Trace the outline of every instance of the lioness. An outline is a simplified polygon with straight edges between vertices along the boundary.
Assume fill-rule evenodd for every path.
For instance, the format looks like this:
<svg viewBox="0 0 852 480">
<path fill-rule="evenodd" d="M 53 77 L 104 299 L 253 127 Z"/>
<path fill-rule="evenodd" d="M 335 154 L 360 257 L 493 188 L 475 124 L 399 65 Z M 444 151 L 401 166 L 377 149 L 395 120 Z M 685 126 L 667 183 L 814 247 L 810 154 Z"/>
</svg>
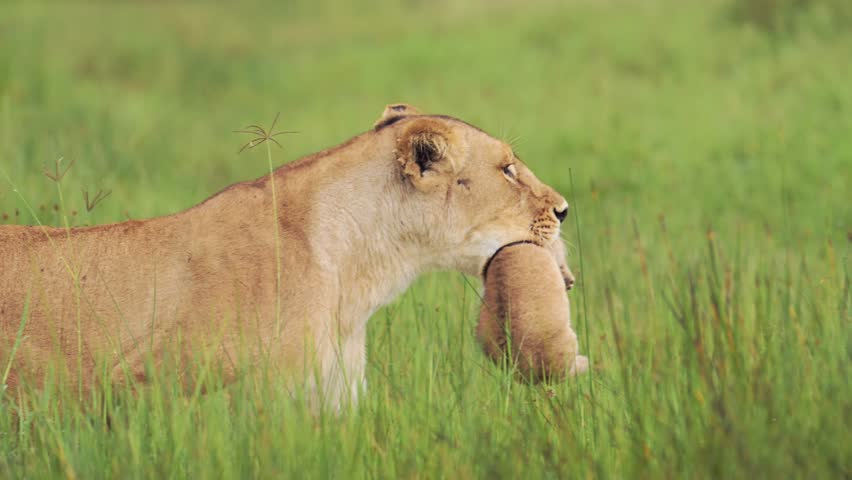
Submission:
<svg viewBox="0 0 852 480">
<path fill-rule="evenodd" d="M 66 379 L 91 387 L 98 371 L 111 371 L 111 381 L 145 380 L 147 358 L 159 359 L 176 338 L 187 355 L 213 345 L 215 362 L 227 378 L 235 377 L 240 360 L 265 360 L 288 375 L 312 372 L 309 389 L 320 391 L 328 406 L 338 409 L 343 401 L 355 401 L 365 382 L 365 337 L 367 320 L 377 309 L 397 296 L 422 272 L 451 269 L 476 276 L 500 246 L 523 239 L 552 247 L 570 281 L 558 229 L 569 208 L 564 198 L 534 176 L 505 143 L 460 120 L 446 116 L 424 115 L 404 104 L 389 105 L 372 129 L 340 145 L 278 168 L 273 175 L 232 186 L 184 212 L 154 219 L 67 230 L 0 225 L 0 361 L 8 361 L 16 338 L 22 338 L 7 384 L 12 388 L 26 378 L 31 384 L 40 382 L 50 361 L 58 359 Z M 17 333 L 26 310 L 23 336 Z M 273 182 L 278 203 L 273 209 Z"/>
</svg>

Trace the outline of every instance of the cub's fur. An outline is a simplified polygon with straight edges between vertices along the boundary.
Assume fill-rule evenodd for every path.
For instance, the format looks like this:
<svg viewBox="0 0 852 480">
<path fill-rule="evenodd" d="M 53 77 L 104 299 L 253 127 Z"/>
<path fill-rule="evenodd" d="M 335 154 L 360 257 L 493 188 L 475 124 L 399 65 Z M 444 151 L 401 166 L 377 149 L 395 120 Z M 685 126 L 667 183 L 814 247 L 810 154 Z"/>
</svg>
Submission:
<svg viewBox="0 0 852 480">
<path fill-rule="evenodd" d="M 186 211 L 165 217 L 71 230 L 0 225 L 0 361 L 7 365 L 25 310 L 26 322 L 8 383 L 11 389 L 25 378 L 30 385 L 40 385 L 48 366 L 57 367 L 65 380 L 90 388 L 98 372 L 107 372 L 112 381 L 145 380 L 147 358 L 160 363 L 169 350 L 177 348 L 182 359 L 209 352 L 208 360 L 230 380 L 246 366 L 262 361 L 294 384 L 298 383 L 336 409 L 342 401 L 354 401 L 365 382 L 366 323 L 372 313 L 402 292 L 420 273 L 437 270 L 454 270 L 476 275 L 501 245 L 520 240 L 545 243 L 555 240 L 567 205 L 563 197 L 537 179 L 515 156 L 507 144 L 462 121 L 446 116 L 420 115 L 406 104 L 389 105 L 374 128 L 336 147 L 300 159 L 254 181 L 238 183 Z M 281 286 L 277 288 L 275 228 L 280 238 Z M 272 184 L 277 191 L 277 210 L 272 205 Z"/>
<path fill-rule="evenodd" d="M 477 330 L 478 339 L 489 357 L 499 364 L 509 357 L 520 378 L 536 381 L 546 378 L 555 380 L 585 372 L 589 366 L 587 357 L 579 355 L 577 337 L 570 324 L 570 311 L 563 278 L 552 253 L 536 245 L 523 243 L 504 247 L 495 254 L 484 273 L 485 292 Z"/>
</svg>

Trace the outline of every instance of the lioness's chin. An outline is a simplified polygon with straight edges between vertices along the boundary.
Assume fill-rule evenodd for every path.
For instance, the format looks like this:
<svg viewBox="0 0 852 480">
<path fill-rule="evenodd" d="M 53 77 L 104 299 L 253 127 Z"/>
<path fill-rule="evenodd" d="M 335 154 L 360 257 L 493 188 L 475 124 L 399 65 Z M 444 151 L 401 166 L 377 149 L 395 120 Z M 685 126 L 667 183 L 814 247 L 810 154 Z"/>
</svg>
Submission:
<svg viewBox="0 0 852 480">
<path fill-rule="evenodd" d="M 505 246 L 520 243 L 536 243 L 533 238 L 519 236 L 517 237 L 511 237 L 501 240 L 495 240 L 489 243 L 482 248 L 482 255 L 478 256 L 471 266 L 470 270 L 464 270 L 464 273 L 478 276 L 483 274 L 485 269 L 495 255 Z"/>
<path fill-rule="evenodd" d="M 456 268 L 460 273 L 471 276 L 477 277 L 481 276 L 484 268 L 488 263 L 491 257 L 492 256 L 486 257 L 478 257 L 474 259 L 471 259 Z"/>
</svg>

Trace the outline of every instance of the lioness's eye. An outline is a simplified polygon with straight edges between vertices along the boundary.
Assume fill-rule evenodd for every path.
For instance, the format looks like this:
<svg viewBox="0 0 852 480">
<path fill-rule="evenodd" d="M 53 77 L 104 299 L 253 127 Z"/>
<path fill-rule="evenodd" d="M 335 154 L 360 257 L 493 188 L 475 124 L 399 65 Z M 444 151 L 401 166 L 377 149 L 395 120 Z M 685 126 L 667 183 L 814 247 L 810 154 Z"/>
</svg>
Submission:
<svg viewBox="0 0 852 480">
<path fill-rule="evenodd" d="M 512 179 L 515 179 L 517 175 L 517 171 L 516 168 L 514 164 L 510 164 L 505 166 L 502 168 L 503 173 L 508 177 Z"/>
</svg>

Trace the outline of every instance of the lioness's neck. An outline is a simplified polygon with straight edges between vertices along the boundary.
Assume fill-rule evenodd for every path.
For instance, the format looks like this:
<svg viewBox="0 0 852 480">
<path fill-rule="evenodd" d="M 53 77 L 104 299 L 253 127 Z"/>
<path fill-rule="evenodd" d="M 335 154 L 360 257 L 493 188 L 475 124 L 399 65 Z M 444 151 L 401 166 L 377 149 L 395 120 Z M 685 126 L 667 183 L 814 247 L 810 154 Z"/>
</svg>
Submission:
<svg viewBox="0 0 852 480">
<path fill-rule="evenodd" d="M 280 220 L 283 225 L 290 225 L 290 218 L 308 219 L 303 232 L 311 241 L 313 261 L 328 281 L 337 283 L 342 314 L 365 318 L 404 290 L 426 266 L 415 242 L 411 242 L 406 227 L 406 206 L 394 151 L 395 143 L 391 135 L 367 133 L 352 140 L 343 148 L 337 148 L 308 157 L 278 170 L 275 176 L 281 205 Z M 310 205 L 311 213 L 290 211 L 286 206 L 296 197 L 300 197 L 303 205 Z"/>
</svg>

